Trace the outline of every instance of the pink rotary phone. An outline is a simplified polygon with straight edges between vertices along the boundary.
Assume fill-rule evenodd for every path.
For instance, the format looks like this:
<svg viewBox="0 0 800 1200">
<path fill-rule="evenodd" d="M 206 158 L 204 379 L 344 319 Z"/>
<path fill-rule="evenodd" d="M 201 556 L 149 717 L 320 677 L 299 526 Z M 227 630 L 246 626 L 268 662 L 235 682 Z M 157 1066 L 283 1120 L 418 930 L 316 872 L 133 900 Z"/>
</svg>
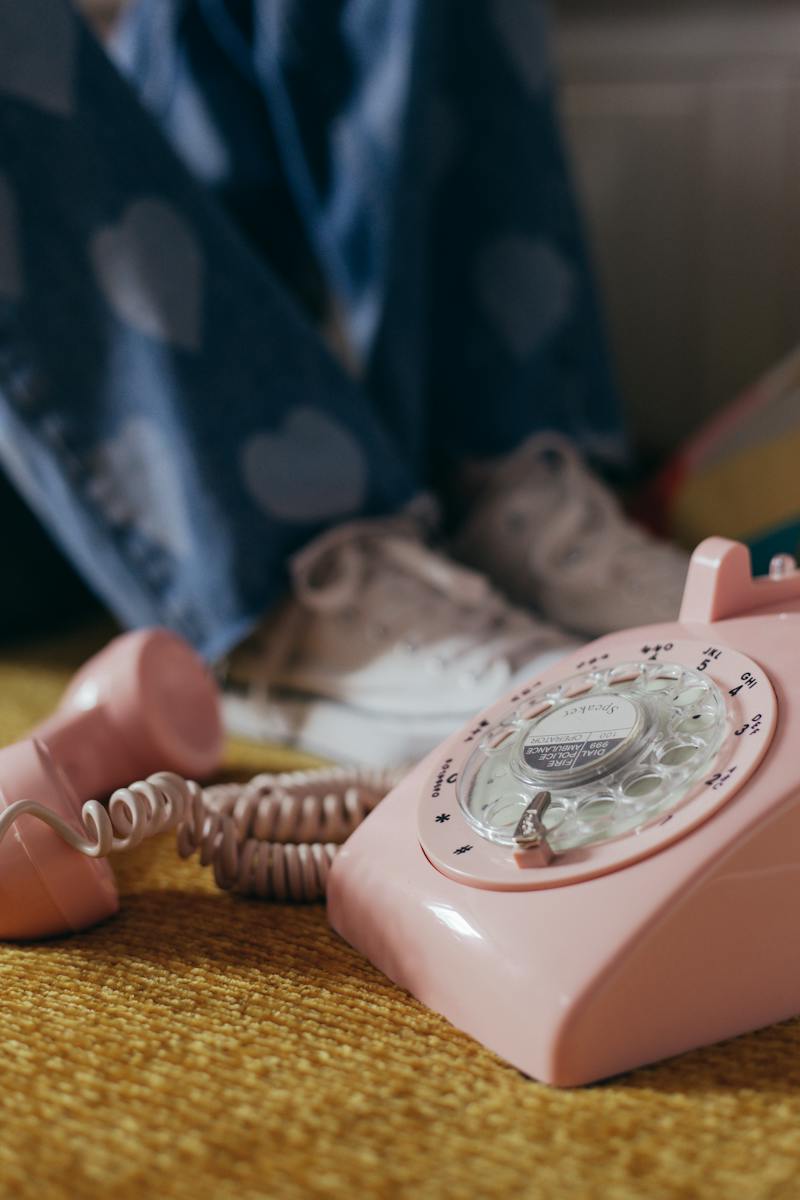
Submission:
<svg viewBox="0 0 800 1200">
<path fill-rule="evenodd" d="M 773 560 L 769 578 L 751 579 L 749 552 L 740 544 L 712 537 L 693 556 L 679 621 L 602 637 L 496 704 L 447 740 L 412 772 L 341 849 L 327 887 L 332 926 L 389 977 L 523 1071 L 555 1085 L 583 1084 L 800 1013 L 800 787 L 796 739 L 800 738 L 800 572 L 786 555 Z"/>
<path fill-rule="evenodd" d="M 175 826 L 182 855 L 197 849 L 223 886 L 264 896 L 311 900 L 327 892 L 332 926 L 395 981 L 528 1074 L 560 1086 L 584 1083 L 800 1013 L 800 795 L 792 738 L 800 712 L 800 571 L 786 555 L 774 559 L 769 578 L 752 580 L 746 547 L 711 538 L 693 556 L 679 621 L 601 638 L 480 714 L 421 762 L 362 825 L 392 781 L 388 773 L 321 769 L 203 791 L 180 774 L 202 775 L 218 764 L 221 742 L 216 690 L 191 649 L 163 630 L 125 635 L 85 666 L 73 682 L 57 715 L 32 738 L 0 751 L 0 937 L 35 937 L 85 927 L 117 910 L 112 874 L 98 856 Z M 162 773 L 114 793 L 107 808 L 91 798 L 158 767 Z"/>
</svg>

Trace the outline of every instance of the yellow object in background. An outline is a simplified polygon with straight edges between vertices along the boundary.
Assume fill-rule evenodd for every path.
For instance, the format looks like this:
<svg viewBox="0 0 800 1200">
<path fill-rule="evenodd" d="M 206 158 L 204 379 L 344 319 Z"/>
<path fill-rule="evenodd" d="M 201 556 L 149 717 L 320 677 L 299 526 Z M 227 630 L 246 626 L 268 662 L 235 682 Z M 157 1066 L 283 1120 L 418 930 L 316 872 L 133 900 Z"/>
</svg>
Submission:
<svg viewBox="0 0 800 1200">
<path fill-rule="evenodd" d="M 690 548 L 706 537 L 716 533 L 749 543 L 756 573 L 764 573 L 774 553 L 796 553 L 800 542 L 800 351 L 796 351 L 735 403 L 708 424 L 674 457 L 656 486 L 656 506 L 664 531 Z"/>
</svg>

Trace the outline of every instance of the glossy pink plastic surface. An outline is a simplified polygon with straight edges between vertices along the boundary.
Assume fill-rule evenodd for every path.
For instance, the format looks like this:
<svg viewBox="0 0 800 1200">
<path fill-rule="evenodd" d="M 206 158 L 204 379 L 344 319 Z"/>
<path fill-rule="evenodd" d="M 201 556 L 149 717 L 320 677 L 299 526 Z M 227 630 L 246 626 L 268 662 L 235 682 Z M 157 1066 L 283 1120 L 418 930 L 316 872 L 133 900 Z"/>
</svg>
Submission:
<svg viewBox="0 0 800 1200">
<path fill-rule="evenodd" d="M 45 743 L 81 799 L 107 796 L 113 789 L 158 770 L 170 770 L 190 778 L 205 778 L 221 761 L 223 738 L 217 687 L 201 660 L 185 641 L 167 630 L 156 628 L 127 633 L 116 638 L 83 665 L 71 681 L 54 715 L 33 732 Z"/>
<path fill-rule="evenodd" d="M 336 859 L 329 881 L 329 917 L 335 929 L 392 979 L 526 1073 L 557 1085 L 583 1084 L 800 1013 L 800 939 L 797 935 L 800 887 L 800 573 L 793 569 L 779 579 L 751 580 L 747 549 L 722 539 L 709 539 L 695 552 L 679 622 L 640 630 L 643 641 L 666 643 L 690 639 L 741 652 L 765 671 L 777 696 L 777 719 L 771 744 L 749 780 L 698 825 L 643 859 L 581 881 L 527 891 L 495 890 L 462 882 L 435 868 L 422 851 L 418 836 L 418 808 L 438 764 L 457 753 L 465 731 L 459 731 L 418 766 L 355 832 Z M 579 654 L 611 654 L 632 639 L 630 631 L 598 640 Z M 577 654 L 543 678 L 562 676 L 575 669 Z"/>
<path fill-rule="evenodd" d="M 117 638 L 84 665 L 71 682 L 55 714 L 29 738 L 0 750 L 0 808 L 22 799 L 40 801 L 79 828 L 81 805 L 90 798 L 102 799 L 115 789 L 162 769 L 201 779 L 218 765 L 222 750 L 222 731 L 216 686 L 199 658 L 183 640 L 163 629 L 133 632 Z M 0 844 L 0 938 L 36 938 L 85 928 L 117 911 L 118 901 L 111 869 L 104 860 L 88 858 L 67 845 L 56 832 L 30 815 L 20 817 Z"/>
<path fill-rule="evenodd" d="M 32 816 L 21 816 L 0 843 L 0 939 L 35 939 L 86 928 L 118 911 L 118 896 L 111 869 L 106 860 L 89 858 L 74 850 L 54 831 Z M 0 750 L 0 804 L 4 808 L 14 800 L 27 799 L 38 801 L 78 827 L 81 804 L 64 774 L 60 772 L 44 744 L 31 738 Z"/>
</svg>

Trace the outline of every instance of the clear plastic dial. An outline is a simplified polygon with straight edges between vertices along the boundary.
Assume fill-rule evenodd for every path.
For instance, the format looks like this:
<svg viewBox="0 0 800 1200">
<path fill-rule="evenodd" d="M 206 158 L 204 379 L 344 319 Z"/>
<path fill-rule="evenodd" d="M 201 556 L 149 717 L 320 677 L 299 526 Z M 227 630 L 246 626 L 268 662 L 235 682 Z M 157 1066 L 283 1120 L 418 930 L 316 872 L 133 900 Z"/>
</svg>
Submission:
<svg viewBox="0 0 800 1200">
<path fill-rule="evenodd" d="M 693 784 L 708 770 L 724 739 L 728 725 L 725 702 L 719 688 L 709 676 L 677 663 L 631 662 L 573 676 L 529 695 L 523 704 L 489 732 L 468 759 L 457 785 L 458 802 L 465 818 L 479 835 L 501 845 L 516 846 L 519 821 L 536 794 L 548 793 L 541 820 L 551 849 L 556 854 L 605 842 L 650 825 L 681 805 Z"/>
</svg>

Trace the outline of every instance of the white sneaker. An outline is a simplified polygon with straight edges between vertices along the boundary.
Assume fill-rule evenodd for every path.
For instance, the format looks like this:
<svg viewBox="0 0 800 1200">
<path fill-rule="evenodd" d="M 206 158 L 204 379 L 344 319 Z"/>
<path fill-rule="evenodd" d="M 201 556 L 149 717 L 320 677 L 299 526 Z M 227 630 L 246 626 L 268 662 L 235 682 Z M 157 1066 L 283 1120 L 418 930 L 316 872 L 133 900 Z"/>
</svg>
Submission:
<svg viewBox="0 0 800 1200">
<path fill-rule="evenodd" d="M 340 760 L 394 766 L 418 759 L 461 723 L 498 698 L 519 678 L 534 677 L 574 646 L 564 634 L 510 607 L 479 575 L 424 547 L 415 521 L 400 517 L 343 524 L 317 538 L 292 559 L 292 596 L 228 662 L 223 706 L 230 731 L 259 740 L 285 742 Z"/>
<path fill-rule="evenodd" d="M 652 537 L 625 516 L 617 500 L 588 468 L 568 440 L 553 434 L 531 436 L 517 451 L 491 468 L 450 548 L 455 557 L 486 573 L 516 604 L 532 607 L 559 626 L 593 637 L 610 631 L 677 618 L 688 566 L 688 555 L 675 547 Z"/>
</svg>

